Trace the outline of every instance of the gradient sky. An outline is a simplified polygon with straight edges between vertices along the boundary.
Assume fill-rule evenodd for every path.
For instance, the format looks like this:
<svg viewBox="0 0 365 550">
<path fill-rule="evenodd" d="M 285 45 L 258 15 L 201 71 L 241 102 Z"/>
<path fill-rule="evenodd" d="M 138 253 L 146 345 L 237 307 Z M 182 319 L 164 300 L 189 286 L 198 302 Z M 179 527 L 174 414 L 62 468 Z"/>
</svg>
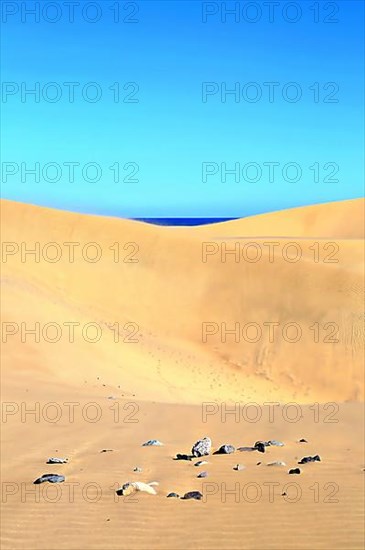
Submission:
<svg viewBox="0 0 365 550">
<path fill-rule="evenodd" d="M 86 18 L 95 18 L 95 8 L 80 0 L 75 8 L 73 23 L 69 21 L 68 7 L 60 0 L 58 14 L 49 2 L 2 2 L 2 196 L 10 199 L 83 212 L 133 217 L 237 217 L 296 206 L 359 197 L 364 191 L 363 152 L 364 145 L 363 76 L 364 5 L 361 1 L 328 2 L 298 1 L 287 10 L 288 2 L 279 2 L 272 22 L 267 2 L 249 2 L 149 1 L 130 2 L 98 1 L 100 20 L 93 23 L 82 17 L 82 9 L 86 9 Z M 85 100 L 81 92 L 88 82 L 96 82 L 103 95 L 97 103 Z M 303 173 L 298 181 L 285 181 L 281 170 L 288 163 L 297 163 Z M 298 102 L 283 99 L 284 85 L 293 81 L 303 95 Z M 202 82 L 215 82 L 216 93 L 202 100 Z M 245 174 L 222 176 L 221 163 L 231 170 L 237 162 Z M 31 10 L 37 3 L 41 8 L 40 21 L 21 11 L 24 4 Z M 99 181 L 91 181 L 96 173 L 92 166 L 82 175 L 82 167 L 96 162 L 102 172 Z M 34 88 L 37 81 L 41 91 L 38 103 L 33 95 L 22 95 L 21 90 Z M 240 96 L 229 95 L 222 101 L 222 83 L 229 89 L 239 86 Z M 40 182 L 23 170 L 36 164 L 40 165 Z M 72 104 L 66 82 L 79 82 Z M 209 169 L 218 173 L 202 178 L 202 163 L 211 163 Z M 269 88 L 264 82 L 276 82 L 274 101 L 269 102 Z M 43 89 L 51 100 L 57 90 L 61 90 L 60 101 L 46 101 L 41 94 Z M 240 7 L 239 15 L 224 15 L 224 3 L 227 8 Z M 268 165 L 262 163 L 279 163 L 270 182 Z M 120 90 L 120 101 L 116 103 L 114 92 L 110 87 L 117 82 Z M 69 176 L 68 163 L 76 162 L 74 182 Z M 112 165 L 119 164 L 120 181 L 115 183 Z M 295 168 L 287 167 L 286 180 L 295 180 Z M 119 6 L 120 22 L 115 22 L 112 6 Z M 263 93 L 258 102 L 250 102 L 256 89 Z M 47 163 L 58 163 L 58 174 L 52 165 L 44 172 Z M 85 89 L 92 100 L 95 87 Z M 287 21 L 296 17 L 296 9 L 301 11 L 296 22 Z M 204 10 L 218 12 L 206 16 L 203 22 Z M 139 102 L 122 102 L 126 96 Z M 244 87 L 249 82 L 258 83 L 252 88 Z M 295 90 L 292 86 L 288 91 L 291 99 Z M 51 82 L 57 83 L 57 87 L 44 87 Z"/>
</svg>

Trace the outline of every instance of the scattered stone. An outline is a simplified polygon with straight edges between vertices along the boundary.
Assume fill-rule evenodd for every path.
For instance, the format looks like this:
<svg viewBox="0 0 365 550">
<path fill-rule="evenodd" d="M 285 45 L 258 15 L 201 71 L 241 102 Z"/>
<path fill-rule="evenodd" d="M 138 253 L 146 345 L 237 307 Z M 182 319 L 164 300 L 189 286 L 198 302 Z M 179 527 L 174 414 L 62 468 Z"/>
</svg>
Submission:
<svg viewBox="0 0 365 550">
<path fill-rule="evenodd" d="M 266 465 L 268 466 L 286 466 L 286 463 L 282 461 L 273 461 L 275 462 L 271 462 Z"/>
<path fill-rule="evenodd" d="M 99 452 L 102 453 L 109 452 L 113 452 L 113 449 L 103 449 Z"/>
<path fill-rule="evenodd" d="M 234 466 L 233 469 L 237 471 L 241 471 L 241 470 L 245 469 L 245 466 L 240 464 L 238 464 Z"/>
<path fill-rule="evenodd" d="M 139 467 L 135 467 L 133 470 L 133 471 L 138 473 L 142 472 L 142 468 Z"/>
<path fill-rule="evenodd" d="M 151 483 L 147 484 L 142 482 L 127 482 L 120 488 L 115 491 L 118 496 L 127 496 L 133 493 L 138 491 L 147 493 L 152 495 L 156 495 L 157 493 L 155 489 L 151 486 L 156 483 Z"/>
<path fill-rule="evenodd" d="M 203 478 L 208 477 L 208 473 L 207 471 L 204 471 L 200 472 L 197 476 L 197 478 Z"/>
<path fill-rule="evenodd" d="M 113 396 L 108 396 L 107 399 L 112 400 L 114 400 L 118 398 L 114 396 Z"/>
<path fill-rule="evenodd" d="M 68 462 L 68 458 L 64 458 L 52 457 L 48 459 L 47 464 L 63 464 Z"/>
<path fill-rule="evenodd" d="M 149 440 L 146 442 L 141 445 L 143 446 L 162 446 L 163 444 L 159 441 L 155 439 L 151 440 Z"/>
<path fill-rule="evenodd" d="M 257 465 L 261 465 L 262 462 L 257 462 L 256 466 Z"/>
<path fill-rule="evenodd" d="M 226 445 L 222 445 L 218 450 L 213 453 L 214 455 L 219 454 L 230 454 L 235 452 L 235 448 L 233 445 L 229 445 L 225 444 Z"/>
<path fill-rule="evenodd" d="M 271 440 L 267 442 L 268 444 L 268 446 L 277 446 L 281 447 L 284 446 L 284 443 L 280 441 L 276 440 Z"/>
<path fill-rule="evenodd" d="M 176 460 L 186 460 L 191 461 L 193 457 L 192 456 L 192 455 L 183 454 L 177 453 L 175 458 L 173 459 Z"/>
<path fill-rule="evenodd" d="M 40 484 L 44 482 L 56 483 L 60 483 L 65 481 L 65 477 L 63 475 L 53 474 L 45 474 L 38 478 L 32 483 L 36 484 Z"/>
<path fill-rule="evenodd" d="M 198 461 L 193 465 L 197 467 L 204 465 L 209 463 L 208 462 L 204 460 L 200 461 Z"/>
<path fill-rule="evenodd" d="M 199 440 L 193 445 L 192 450 L 192 455 L 196 457 L 200 457 L 205 456 L 210 454 L 212 443 L 210 438 L 208 437 L 204 437 L 203 439 Z"/>
<path fill-rule="evenodd" d="M 183 497 L 180 498 L 182 499 L 186 499 L 184 500 L 191 499 L 201 500 L 203 496 L 199 491 L 193 491 L 185 493 Z"/>
<path fill-rule="evenodd" d="M 266 446 L 264 442 L 256 442 L 254 447 L 258 452 L 265 453 L 265 448 Z"/>
<path fill-rule="evenodd" d="M 283 491 L 282 496 L 287 496 L 287 494 L 288 493 L 284 492 Z"/>
<path fill-rule="evenodd" d="M 310 456 L 304 457 L 297 463 L 299 464 L 303 464 L 311 462 L 320 461 L 321 461 L 319 454 L 314 456 Z"/>
<path fill-rule="evenodd" d="M 290 469 L 288 473 L 291 474 L 300 474 L 301 472 L 300 468 L 292 468 L 294 469 Z"/>
<path fill-rule="evenodd" d="M 168 498 L 180 498 L 178 494 L 174 492 L 172 492 L 168 494 L 167 497 Z"/>
<path fill-rule="evenodd" d="M 268 441 L 256 441 L 254 445 L 254 449 L 255 448 L 263 446 L 266 447 L 266 446 L 270 446 L 270 442 Z"/>
<path fill-rule="evenodd" d="M 301 443 L 305 443 L 303 442 L 307 443 L 308 442 L 305 438 L 301 438 L 299 441 Z"/>
</svg>

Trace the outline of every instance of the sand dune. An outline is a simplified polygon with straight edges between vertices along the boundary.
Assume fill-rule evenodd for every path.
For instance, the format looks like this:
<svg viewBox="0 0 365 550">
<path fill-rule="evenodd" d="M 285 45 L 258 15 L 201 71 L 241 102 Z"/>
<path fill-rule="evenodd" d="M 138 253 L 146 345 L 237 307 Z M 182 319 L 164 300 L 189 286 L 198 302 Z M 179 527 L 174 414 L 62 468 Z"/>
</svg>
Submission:
<svg viewBox="0 0 365 550">
<path fill-rule="evenodd" d="M 3 502 L 3 547 L 7 549 L 27 548 L 151 548 L 162 549 L 195 548 L 259 549 L 276 548 L 362 548 L 363 414 L 364 380 L 363 273 L 364 200 L 354 200 L 302 208 L 214 225 L 189 228 L 157 227 L 138 222 L 70 213 L 2 200 L 2 399 L 5 403 L 2 436 L 2 477 L 6 484 Z M 265 455 L 240 453 L 225 457 L 209 457 L 207 481 L 196 479 L 197 470 L 192 463 L 171 460 L 176 452 L 189 452 L 193 441 L 205 435 L 212 437 L 215 449 L 221 444 L 250 445 L 259 439 L 277 438 L 285 441 L 285 448 L 270 448 Z M 74 503 L 63 486 L 59 500 L 50 502 L 57 490 L 54 486 L 36 502 L 32 480 L 49 470 L 65 474 L 67 482 L 76 483 Z M 159 481 L 158 496 L 142 495 L 133 503 L 115 497 L 116 486 L 128 481 Z M 322 463 L 305 465 L 302 476 L 288 476 L 287 469 L 273 471 L 264 465 L 271 460 L 283 460 L 292 468 L 303 455 L 320 453 Z M 210 481 L 218 491 L 203 502 L 186 502 L 165 497 L 169 491 L 203 490 Z M 295 504 L 283 497 L 288 480 L 297 484 L 302 494 Z M 258 484 L 263 496 L 256 502 L 243 493 L 247 483 Z M 223 499 L 222 483 L 231 488 L 238 482 L 241 497 Z M 69 463 L 55 468 L 44 463 L 49 456 L 69 456 Z M 255 423 L 247 418 L 245 404 L 254 402 L 261 415 Z M 301 415 L 295 423 L 287 417 L 288 403 L 294 402 Z M 154 437 L 166 443 L 163 447 L 145 448 L 140 444 Z M 278 483 L 273 500 L 268 497 L 269 482 Z M 235 414 L 223 418 L 223 411 L 234 403 Z M 86 415 L 91 402 L 90 415 L 102 411 L 95 423 Z M 232 470 L 235 463 L 246 464 L 242 473 Z M 77 403 L 72 421 L 67 403 Z M 35 408 L 35 415 L 24 416 L 24 407 Z M 269 407 L 277 412 L 274 421 L 269 420 Z M 26 330 L 37 329 L 39 342 Z M 135 466 L 142 466 L 142 474 L 132 473 Z M 90 482 L 90 499 L 83 491 Z M 26 254 L 24 248 L 36 250 L 36 255 Z M 92 503 L 92 494 L 100 489 L 101 493 Z M 304 436 L 309 444 L 297 443 Z"/>
<path fill-rule="evenodd" d="M 160 400 L 194 402 L 208 396 L 223 399 L 265 398 L 272 394 L 283 400 L 294 398 L 306 402 L 327 399 L 355 400 L 361 398 L 363 390 L 363 243 L 358 239 L 362 225 L 363 201 L 349 201 L 313 207 L 278 213 L 268 215 L 267 227 L 264 215 L 253 219 L 202 228 L 181 228 L 177 231 L 130 221 L 88 216 L 35 207 L 4 201 L 2 207 L 4 224 L 3 241 L 14 242 L 19 251 L 7 257 L 3 267 L 4 288 L 3 319 L 18 323 L 38 320 L 42 325 L 52 321 L 63 322 L 100 323 L 104 335 L 97 344 L 86 343 L 79 335 L 77 345 L 68 346 L 66 326 L 60 342 L 51 345 L 41 339 L 34 352 L 40 355 L 38 362 L 53 376 L 67 375 L 60 371 L 54 351 L 59 347 L 78 372 L 79 358 L 98 367 L 104 355 L 106 368 L 113 380 L 116 367 L 123 363 L 123 381 L 135 392 L 136 377 L 148 381 Z M 316 229 L 323 235 L 329 233 L 338 219 L 342 219 L 342 206 L 348 223 L 337 226 L 338 238 L 325 241 L 305 238 L 303 229 L 312 215 Z M 227 232 L 246 234 L 248 225 L 253 234 L 267 233 L 269 227 L 274 235 L 273 218 L 289 238 L 227 240 Z M 40 254 L 39 263 L 31 255 L 21 258 L 22 241 L 30 248 L 39 243 Z M 83 248 L 90 242 L 98 243 L 101 259 L 95 263 L 85 260 L 81 252 L 82 248 L 93 258 L 96 248 Z M 71 263 L 67 242 L 80 243 L 74 250 L 75 261 Z M 107 330 L 106 325 L 117 327 L 122 331 L 117 344 L 111 346 L 117 329 Z M 148 400 L 150 390 L 143 387 L 139 396 Z M 46 260 L 58 253 L 61 259 L 55 263 Z M 297 226 L 289 222 L 296 214 L 300 221 Z M 34 348 L 31 338 L 27 338 L 24 347 Z M 8 341 L 20 340 L 20 331 Z M 59 250 L 45 245 L 56 242 Z M 224 343 L 225 330 L 238 332 L 227 335 Z"/>
</svg>

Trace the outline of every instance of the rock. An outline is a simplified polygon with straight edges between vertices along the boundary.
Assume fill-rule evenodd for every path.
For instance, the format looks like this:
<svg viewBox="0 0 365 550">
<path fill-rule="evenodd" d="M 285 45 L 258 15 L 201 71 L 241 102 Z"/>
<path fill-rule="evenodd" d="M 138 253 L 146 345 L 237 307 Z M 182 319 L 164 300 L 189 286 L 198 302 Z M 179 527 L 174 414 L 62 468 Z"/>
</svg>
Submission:
<svg viewBox="0 0 365 550">
<path fill-rule="evenodd" d="M 177 453 L 175 458 L 173 459 L 176 460 L 186 460 L 191 461 L 193 457 L 190 455 Z"/>
<path fill-rule="evenodd" d="M 280 441 L 276 440 L 271 440 L 266 443 L 270 444 L 267 446 L 277 446 L 281 447 L 284 446 L 284 443 Z"/>
<path fill-rule="evenodd" d="M 156 495 L 157 494 L 156 490 L 152 487 L 152 483 L 147 484 L 142 482 L 127 482 L 120 488 L 116 490 L 116 494 L 119 496 L 127 496 L 133 493 L 138 491 L 141 492 L 145 492 L 152 495 Z"/>
<path fill-rule="evenodd" d="M 233 469 L 237 471 L 241 471 L 241 470 L 245 469 L 245 466 L 240 464 L 238 464 L 234 466 Z"/>
<path fill-rule="evenodd" d="M 103 449 L 99 452 L 102 453 L 109 452 L 113 452 L 113 449 Z"/>
<path fill-rule="evenodd" d="M 264 442 L 256 442 L 254 448 L 258 451 L 262 453 L 266 452 L 265 451 L 265 448 L 266 446 Z"/>
<path fill-rule="evenodd" d="M 298 441 L 301 443 L 305 442 L 305 443 L 309 442 L 304 438 L 302 438 Z"/>
<path fill-rule="evenodd" d="M 133 470 L 133 471 L 138 473 L 142 472 L 142 469 L 139 467 L 135 467 Z"/>
<path fill-rule="evenodd" d="M 63 475 L 53 474 L 43 474 L 41 477 L 36 479 L 33 483 L 36 484 L 40 484 L 44 482 L 56 483 L 60 483 L 65 481 L 65 477 Z"/>
<path fill-rule="evenodd" d="M 204 460 L 202 461 L 198 461 L 193 465 L 197 467 L 204 465 L 209 463 L 208 462 Z"/>
<path fill-rule="evenodd" d="M 314 456 L 310 456 L 304 457 L 297 463 L 299 464 L 303 464 L 311 462 L 320 461 L 321 461 L 319 454 Z"/>
<path fill-rule="evenodd" d="M 151 440 L 149 440 L 146 442 L 141 445 L 143 446 L 161 446 L 164 444 L 159 441 L 155 439 Z"/>
<path fill-rule="evenodd" d="M 222 445 L 218 450 L 213 453 L 214 455 L 219 454 L 230 454 L 235 452 L 235 448 L 234 446 L 225 444 L 226 445 Z"/>
<path fill-rule="evenodd" d="M 197 478 L 203 478 L 208 477 L 208 473 L 207 471 L 204 471 L 200 472 L 197 476 Z"/>
<path fill-rule="evenodd" d="M 64 458 L 52 457 L 48 459 L 47 464 L 63 464 L 68 462 L 68 458 Z"/>
<path fill-rule="evenodd" d="M 256 441 L 254 445 L 254 449 L 255 448 L 263 446 L 265 447 L 270 446 L 270 442 L 268 441 Z"/>
<path fill-rule="evenodd" d="M 182 499 L 186 499 L 184 500 L 191 499 L 201 500 L 203 496 L 199 491 L 193 491 L 185 493 L 183 497 L 180 498 Z"/>
<path fill-rule="evenodd" d="M 286 463 L 282 461 L 273 461 L 275 462 L 271 462 L 266 465 L 268 466 L 286 466 Z"/>
<path fill-rule="evenodd" d="M 257 465 L 258 466 L 259 464 L 260 466 L 262 462 L 257 462 L 256 466 Z"/>
<path fill-rule="evenodd" d="M 291 474 L 300 474 L 301 472 L 300 468 L 293 468 L 295 469 L 290 469 L 288 473 Z"/>
<path fill-rule="evenodd" d="M 168 498 L 180 498 L 178 494 L 174 492 L 172 492 L 168 494 L 167 497 Z"/>
<path fill-rule="evenodd" d="M 210 454 L 211 448 L 212 443 L 210 438 L 208 437 L 204 437 L 203 439 L 199 440 L 193 445 L 192 450 L 192 455 L 196 457 L 200 457 L 205 456 Z"/>
</svg>

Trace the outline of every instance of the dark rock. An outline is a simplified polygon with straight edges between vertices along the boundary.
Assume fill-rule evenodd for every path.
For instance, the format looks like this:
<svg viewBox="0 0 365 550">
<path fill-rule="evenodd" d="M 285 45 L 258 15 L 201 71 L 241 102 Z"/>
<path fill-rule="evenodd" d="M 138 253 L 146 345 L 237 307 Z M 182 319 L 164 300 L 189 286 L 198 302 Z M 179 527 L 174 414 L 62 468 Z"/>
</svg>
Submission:
<svg viewBox="0 0 365 550">
<path fill-rule="evenodd" d="M 56 483 L 60 483 L 65 481 L 65 477 L 63 475 L 53 474 L 43 474 L 41 477 L 36 479 L 33 483 L 36 484 L 40 484 L 44 482 Z"/>
<path fill-rule="evenodd" d="M 295 469 L 290 469 L 288 473 L 291 474 L 300 474 L 301 472 L 300 468 L 293 468 Z"/>
<path fill-rule="evenodd" d="M 114 450 L 112 449 L 102 449 L 100 452 L 100 453 L 111 452 Z"/>
<path fill-rule="evenodd" d="M 257 462 L 257 465 L 261 465 L 261 462 Z"/>
<path fill-rule="evenodd" d="M 268 441 L 256 441 L 254 445 L 254 449 L 255 448 L 263 446 L 265 447 L 270 446 L 270 442 Z"/>
<path fill-rule="evenodd" d="M 237 471 L 241 471 L 241 470 L 245 469 L 245 466 L 240 464 L 238 464 L 234 466 L 233 469 Z"/>
<path fill-rule="evenodd" d="M 298 441 L 302 443 L 304 442 L 307 443 L 308 441 L 304 438 L 302 438 Z"/>
<path fill-rule="evenodd" d="M 262 453 L 265 453 L 265 447 L 266 445 L 262 442 L 256 442 L 254 448 L 258 451 Z"/>
<path fill-rule="evenodd" d="M 235 448 L 233 445 L 229 445 L 225 444 L 226 445 L 222 445 L 218 450 L 213 453 L 214 455 L 221 454 L 230 454 L 235 452 Z"/>
<path fill-rule="evenodd" d="M 138 473 L 142 472 L 142 469 L 139 467 L 135 467 L 133 470 L 133 471 Z"/>
<path fill-rule="evenodd" d="M 200 472 L 197 476 L 197 478 L 204 478 L 208 476 L 208 472 L 207 471 L 204 471 Z"/>
<path fill-rule="evenodd" d="M 47 464 L 63 464 L 68 462 L 68 458 L 63 458 L 53 457 L 48 459 Z"/>
<path fill-rule="evenodd" d="M 173 459 L 176 460 L 186 460 L 191 461 L 193 457 L 190 455 L 177 453 L 175 458 Z"/>
<path fill-rule="evenodd" d="M 288 493 L 284 492 L 283 491 L 282 496 L 287 496 L 287 494 Z"/>
<path fill-rule="evenodd" d="M 200 440 L 199 440 L 193 445 L 192 450 L 192 455 L 196 457 L 200 457 L 205 456 L 210 454 L 211 448 L 212 443 L 210 437 L 206 437 Z"/>
<path fill-rule="evenodd" d="M 311 462 L 320 461 L 321 461 L 319 454 L 314 456 L 310 456 L 304 457 L 297 463 L 299 464 L 303 464 Z"/>
<path fill-rule="evenodd" d="M 189 499 L 192 499 L 201 500 L 203 496 L 199 491 L 191 491 L 191 492 L 184 493 L 186 494 L 180 498 L 185 500 Z"/>
<path fill-rule="evenodd" d="M 180 498 L 178 494 L 174 492 L 172 492 L 168 494 L 167 497 L 168 498 Z"/>
</svg>

